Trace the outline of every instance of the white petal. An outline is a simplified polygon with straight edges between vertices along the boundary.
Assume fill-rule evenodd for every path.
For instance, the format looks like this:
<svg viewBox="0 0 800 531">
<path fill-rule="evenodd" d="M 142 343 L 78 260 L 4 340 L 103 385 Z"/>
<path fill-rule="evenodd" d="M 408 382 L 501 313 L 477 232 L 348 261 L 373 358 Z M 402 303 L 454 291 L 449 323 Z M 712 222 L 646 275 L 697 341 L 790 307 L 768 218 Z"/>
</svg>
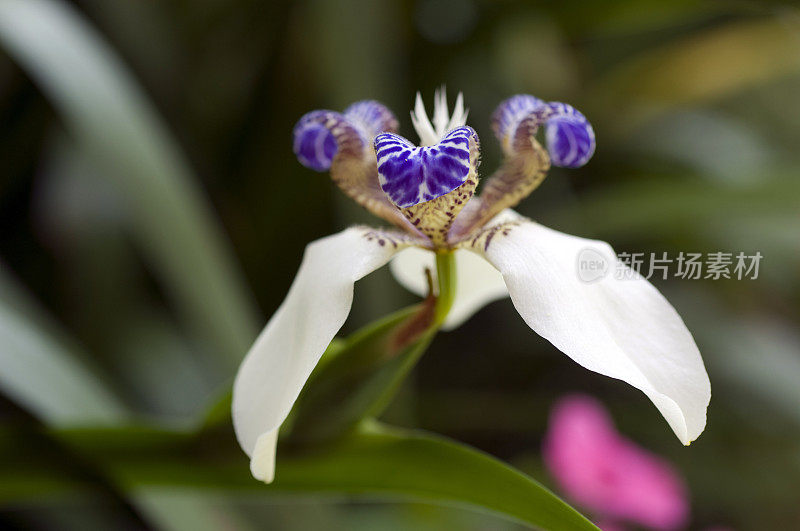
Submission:
<svg viewBox="0 0 800 531">
<path fill-rule="evenodd" d="M 508 235 L 496 234 L 487 247 L 478 248 L 503 274 L 515 307 L 529 326 L 581 365 L 593 371 L 625 381 L 644 392 L 664 416 L 680 440 L 686 444 L 698 437 L 705 427 L 707 406 L 710 399 L 710 385 L 704 365 L 692 336 L 675 310 L 651 284 L 617 262 L 613 249 L 607 243 L 566 235 L 527 220 L 511 229 Z M 606 264 L 605 274 L 594 274 L 586 266 L 578 275 L 579 261 Z M 618 266 L 631 274 L 633 278 L 617 279 Z"/>
<path fill-rule="evenodd" d="M 275 471 L 275 463 L 277 442 L 279 429 L 277 428 L 262 434 L 257 438 L 251 457 L 250 467 L 253 477 L 270 484 L 274 479 Z"/>
<path fill-rule="evenodd" d="M 406 246 L 407 242 L 382 232 L 357 226 L 311 243 L 306 249 L 301 266 L 286 298 L 262 331 L 244 360 L 234 382 L 232 411 L 234 428 L 241 447 L 252 459 L 250 468 L 255 476 L 266 481 L 272 480 L 277 432 L 317 362 L 346 319 L 351 307 L 355 282 L 386 263 L 396 252 Z"/>
<path fill-rule="evenodd" d="M 457 328 L 488 303 L 507 296 L 508 292 L 501 274 L 483 258 L 470 251 L 455 250 L 456 268 L 456 294 L 452 308 L 443 326 L 446 331 Z M 424 272 L 426 267 L 435 273 L 435 257 L 433 252 L 418 248 L 409 248 L 397 254 L 390 264 L 391 271 L 400 284 L 410 291 L 421 296 L 427 295 L 428 288 Z"/>
<path fill-rule="evenodd" d="M 435 145 L 440 139 L 436 133 L 427 115 L 422 98 L 419 91 L 416 96 L 415 109 L 411 113 L 411 119 L 414 128 L 420 138 L 420 146 L 424 146 Z"/>
</svg>

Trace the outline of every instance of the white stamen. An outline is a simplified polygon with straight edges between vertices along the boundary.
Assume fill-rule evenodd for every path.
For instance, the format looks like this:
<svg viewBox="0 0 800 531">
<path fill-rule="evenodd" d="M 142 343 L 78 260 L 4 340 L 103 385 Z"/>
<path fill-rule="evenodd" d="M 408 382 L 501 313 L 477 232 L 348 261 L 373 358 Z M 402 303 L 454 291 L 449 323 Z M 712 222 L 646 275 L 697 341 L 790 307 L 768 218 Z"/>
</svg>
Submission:
<svg viewBox="0 0 800 531">
<path fill-rule="evenodd" d="M 466 125 L 469 110 L 464 108 L 463 93 L 459 92 L 453 113 L 446 128 L 445 133 L 457 127 Z"/>
<path fill-rule="evenodd" d="M 437 135 L 427 115 L 420 93 L 417 92 L 415 108 L 411 113 L 412 123 L 420 139 L 420 145 L 423 146 L 433 145 L 437 143 L 441 137 Z"/>
<path fill-rule="evenodd" d="M 439 138 L 442 138 L 446 131 L 446 129 L 449 119 L 449 115 L 447 103 L 446 90 L 444 85 L 435 91 L 434 100 L 434 110 L 432 122 L 436 133 Z"/>
<path fill-rule="evenodd" d="M 412 123 L 420 139 L 420 146 L 428 146 L 437 144 L 448 132 L 455 128 L 466 124 L 468 110 L 464 110 L 463 94 L 459 92 L 452 116 L 449 117 L 445 87 L 435 90 L 434 103 L 433 125 L 427 115 L 420 93 L 417 92 L 415 107 L 411 112 Z"/>
</svg>

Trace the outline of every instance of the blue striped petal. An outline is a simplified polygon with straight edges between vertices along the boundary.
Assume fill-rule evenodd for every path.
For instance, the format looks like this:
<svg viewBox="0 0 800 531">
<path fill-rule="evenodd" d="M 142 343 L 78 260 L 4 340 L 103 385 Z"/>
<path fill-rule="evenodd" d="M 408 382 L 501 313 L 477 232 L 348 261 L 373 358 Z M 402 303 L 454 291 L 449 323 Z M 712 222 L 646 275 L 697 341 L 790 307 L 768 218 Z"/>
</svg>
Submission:
<svg viewBox="0 0 800 531">
<path fill-rule="evenodd" d="M 549 153 L 553 164 L 560 167 L 575 168 L 581 167 L 589 161 L 595 151 L 595 137 L 593 129 L 584 115 L 568 104 L 552 102 L 546 104 L 547 114 L 545 129 L 545 137 Z"/>
<path fill-rule="evenodd" d="M 381 187 L 392 203 L 401 208 L 406 208 L 435 199 L 452 191 L 464 184 L 470 173 L 471 168 L 477 167 L 477 160 L 470 160 L 471 143 L 478 144 L 478 137 L 474 130 L 466 125 L 452 130 L 437 144 L 432 146 L 418 147 L 399 135 L 388 133 L 381 134 L 376 137 L 374 143 L 377 156 L 379 181 Z"/>
<path fill-rule="evenodd" d="M 397 120 L 393 113 L 384 105 L 374 100 L 364 100 L 353 104 L 344 111 L 344 116 L 351 121 L 362 127 L 362 128 L 370 140 L 379 133 L 396 131 L 399 125 Z"/>
<path fill-rule="evenodd" d="M 334 159 L 341 149 L 355 156 L 363 156 L 364 147 L 368 145 L 376 134 L 386 131 L 395 131 L 399 125 L 393 114 L 385 106 L 375 101 L 367 100 L 353 104 L 342 113 L 328 110 L 320 110 L 309 112 L 298 121 L 293 132 L 293 149 L 300 163 L 313 170 L 322 172 L 330 169 Z"/>
<path fill-rule="evenodd" d="M 525 94 L 520 94 L 511 97 L 500 103 L 494 112 L 491 119 L 493 132 L 501 142 L 512 137 L 522 118 L 545 103 L 544 101 L 531 95 Z"/>
<path fill-rule="evenodd" d="M 545 139 L 551 160 L 554 165 L 562 167 L 577 168 L 587 163 L 593 155 L 595 148 L 595 138 L 593 128 L 583 114 L 567 104 L 556 102 L 545 102 L 530 95 L 515 95 L 500 104 L 493 115 L 492 122 L 493 130 L 502 143 L 505 149 L 512 151 L 518 134 L 526 135 L 534 134 L 541 125 L 545 125 Z M 526 127 L 520 130 L 520 125 L 524 123 Z M 526 141 L 522 137 L 520 141 Z"/>
<path fill-rule="evenodd" d="M 335 136 L 322 124 L 306 115 L 298 123 L 294 130 L 294 139 L 293 150 L 300 163 L 313 170 L 320 172 L 329 170 L 338 148 Z"/>
</svg>

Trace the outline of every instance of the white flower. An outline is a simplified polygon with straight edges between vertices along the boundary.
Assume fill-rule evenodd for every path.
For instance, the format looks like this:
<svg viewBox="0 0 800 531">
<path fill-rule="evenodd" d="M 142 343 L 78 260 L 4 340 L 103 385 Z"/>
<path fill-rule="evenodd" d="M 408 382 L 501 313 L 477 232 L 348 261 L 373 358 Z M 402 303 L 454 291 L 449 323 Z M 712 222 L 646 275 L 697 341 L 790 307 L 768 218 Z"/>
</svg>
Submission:
<svg viewBox="0 0 800 531">
<path fill-rule="evenodd" d="M 494 114 L 492 126 L 507 156 L 503 165 L 487 179 L 479 196 L 475 196 L 479 150 L 477 133 L 463 124 L 466 118 L 461 95 L 450 118 L 443 91 L 437 94 L 432 125 L 418 96 L 412 120 L 424 147 L 419 147 L 392 133 L 398 122 L 385 107 L 373 101 L 356 103 L 344 112 L 315 111 L 304 116 L 295 128 L 295 152 L 302 163 L 315 170 L 330 170 L 334 182 L 353 199 L 398 228 L 390 230 L 353 227 L 309 244 L 297 275 L 286 298 L 261 333 L 242 364 L 233 387 L 233 421 L 239 443 L 250 457 L 253 476 L 269 483 L 273 478 L 278 431 L 319 359 L 349 315 L 355 282 L 392 260 L 392 271 L 403 285 L 421 295 L 427 291 L 422 269 L 432 266 L 436 254 L 454 253 L 458 277 L 454 304 L 443 326 L 448 330 L 458 326 L 489 301 L 508 296 L 527 325 L 585 368 L 627 382 L 647 394 L 684 445 L 698 437 L 705 426 L 711 386 L 695 342 L 677 312 L 652 285 L 633 271 L 622 280 L 612 273 L 585 283 L 576 270 L 578 255 L 588 251 L 606 261 L 611 271 L 623 268 L 609 244 L 564 234 L 535 223 L 509 210 L 541 183 L 551 163 L 574 168 L 586 163 L 594 151 L 594 133 L 584 116 L 566 104 L 545 102 L 524 94 L 504 101 Z M 536 141 L 535 134 L 544 125 L 547 151 Z"/>
</svg>

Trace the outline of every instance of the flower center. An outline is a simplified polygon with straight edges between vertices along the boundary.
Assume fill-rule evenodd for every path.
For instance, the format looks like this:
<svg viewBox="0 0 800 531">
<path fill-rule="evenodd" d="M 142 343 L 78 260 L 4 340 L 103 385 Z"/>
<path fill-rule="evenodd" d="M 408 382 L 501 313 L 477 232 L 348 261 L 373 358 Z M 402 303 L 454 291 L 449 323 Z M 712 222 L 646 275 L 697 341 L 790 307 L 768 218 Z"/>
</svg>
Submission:
<svg viewBox="0 0 800 531">
<path fill-rule="evenodd" d="M 477 167 L 479 156 L 479 144 L 477 134 L 469 127 L 463 126 L 452 130 L 433 146 L 417 147 L 403 137 L 390 133 L 379 134 L 375 140 L 380 186 L 390 200 L 414 226 L 431 239 L 435 247 L 445 247 L 448 232 L 456 216 L 473 195 L 478 182 Z"/>
</svg>

